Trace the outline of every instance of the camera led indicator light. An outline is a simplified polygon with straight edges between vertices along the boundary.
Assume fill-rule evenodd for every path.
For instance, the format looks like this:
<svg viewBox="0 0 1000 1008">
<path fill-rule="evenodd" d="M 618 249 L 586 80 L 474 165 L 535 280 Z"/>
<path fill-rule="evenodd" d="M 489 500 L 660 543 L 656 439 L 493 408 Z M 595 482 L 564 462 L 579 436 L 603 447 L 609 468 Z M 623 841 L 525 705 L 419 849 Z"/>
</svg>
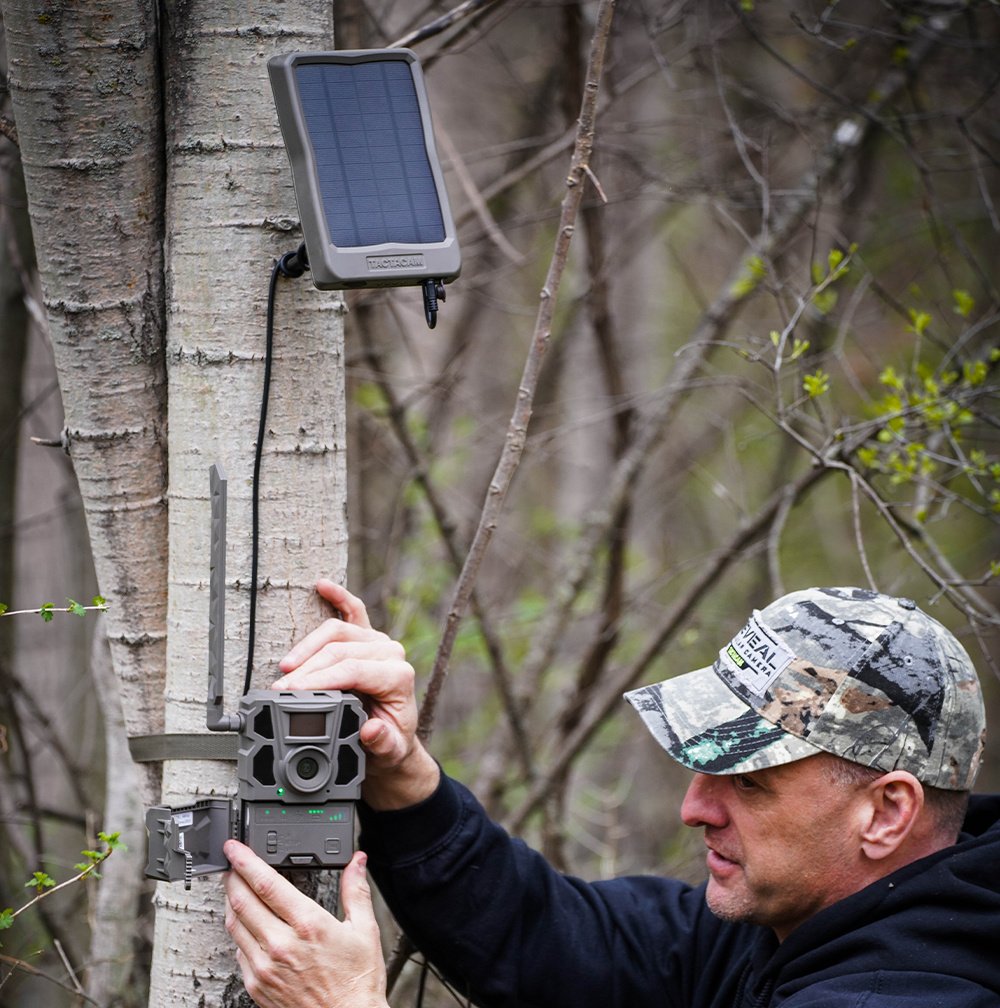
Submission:
<svg viewBox="0 0 1000 1008">
<path fill-rule="evenodd" d="M 285 794 L 285 789 L 282 787 L 278 787 L 276 791 L 277 795 L 281 796 Z"/>
</svg>

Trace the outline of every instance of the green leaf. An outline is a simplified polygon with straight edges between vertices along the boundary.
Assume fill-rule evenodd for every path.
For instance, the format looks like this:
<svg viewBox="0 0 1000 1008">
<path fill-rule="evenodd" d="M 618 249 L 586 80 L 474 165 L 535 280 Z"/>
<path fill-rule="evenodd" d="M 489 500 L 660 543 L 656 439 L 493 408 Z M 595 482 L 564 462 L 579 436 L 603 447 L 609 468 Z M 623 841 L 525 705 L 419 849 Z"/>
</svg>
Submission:
<svg viewBox="0 0 1000 1008">
<path fill-rule="evenodd" d="M 0 603 L 0 616 L 7 612 L 9 606 L 3 603 Z"/>
<path fill-rule="evenodd" d="M 886 366 L 878 377 L 880 383 L 890 388 L 898 390 L 902 390 L 904 386 L 903 381 L 892 366 Z"/>
<path fill-rule="evenodd" d="M 7 908 L 0 911 L 0 930 L 4 930 L 11 927 L 14 921 L 14 912 L 12 908 Z"/>
<path fill-rule="evenodd" d="M 978 361 L 966 362 L 963 366 L 963 376 L 968 385 L 973 386 L 981 385 L 988 378 L 989 369 L 986 361 Z"/>
<path fill-rule="evenodd" d="M 793 346 L 791 357 L 790 359 L 794 361 L 809 349 L 810 345 L 810 341 L 794 337 Z"/>
<path fill-rule="evenodd" d="M 24 888 L 34 888 L 39 894 L 48 888 L 54 887 L 56 883 L 48 874 L 40 871 L 35 871 L 30 879 L 24 884 Z"/>
<path fill-rule="evenodd" d="M 813 295 L 812 302 L 814 306 L 821 315 L 827 315 L 832 311 L 836 304 L 838 299 L 838 294 L 835 290 L 826 289 Z"/>
<path fill-rule="evenodd" d="M 731 296 L 742 297 L 752 292 L 766 275 L 766 267 L 762 259 L 758 256 L 754 255 L 747 260 L 744 275 L 735 281 L 730 290 Z"/>
<path fill-rule="evenodd" d="M 100 595 L 95 595 L 92 600 L 93 605 L 99 608 L 107 608 L 107 602 L 105 598 Z"/>
<path fill-rule="evenodd" d="M 819 368 L 814 374 L 806 374 L 803 379 L 803 387 L 810 398 L 815 398 L 826 393 L 829 389 L 830 376 Z"/>
<path fill-rule="evenodd" d="M 51 603 L 44 603 L 39 609 L 39 614 L 44 622 L 51 622 L 53 618 L 53 614 L 54 604 L 50 602 Z"/>
<path fill-rule="evenodd" d="M 67 598 L 69 612 L 74 615 L 81 617 L 86 616 L 86 609 L 82 604 L 70 598 Z"/>
<path fill-rule="evenodd" d="M 877 448 L 871 447 L 860 447 L 857 452 L 859 462 L 867 469 L 875 469 L 878 465 L 878 452 Z"/>
<path fill-rule="evenodd" d="M 975 303 L 974 299 L 968 291 L 960 289 L 956 289 L 952 292 L 954 303 L 954 311 L 964 318 L 968 317 L 974 307 Z"/>
<path fill-rule="evenodd" d="M 923 335 L 932 320 L 932 316 L 926 312 L 910 309 L 909 312 L 912 323 L 908 330 L 919 336 Z"/>
</svg>

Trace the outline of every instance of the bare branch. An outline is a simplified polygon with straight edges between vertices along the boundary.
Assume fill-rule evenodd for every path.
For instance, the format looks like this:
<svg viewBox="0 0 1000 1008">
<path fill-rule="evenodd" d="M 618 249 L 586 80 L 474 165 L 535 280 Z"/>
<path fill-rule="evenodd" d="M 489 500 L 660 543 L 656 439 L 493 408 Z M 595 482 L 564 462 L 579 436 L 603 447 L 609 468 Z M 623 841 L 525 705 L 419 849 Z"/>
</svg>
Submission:
<svg viewBox="0 0 1000 1008">
<path fill-rule="evenodd" d="M 535 645 L 525 661 L 521 679 L 523 696 L 529 693 L 541 672 L 550 665 L 557 642 L 562 639 L 573 608 L 590 575 L 597 550 L 624 495 L 642 472 L 653 446 L 659 442 L 680 405 L 682 395 L 744 303 L 753 295 L 756 286 L 746 282 L 746 271 L 741 264 L 701 318 L 660 395 L 659 401 L 638 417 L 630 450 L 621 458 L 602 493 L 602 503 L 591 512 L 577 541 L 576 550 L 562 575 L 555 579 L 560 589 L 535 637 Z M 830 178 L 861 147 L 866 133 L 878 124 L 877 112 L 893 99 L 905 83 L 905 75 L 893 68 L 873 91 L 874 97 L 866 108 L 851 120 L 852 130 L 837 126 L 817 160 L 816 167 L 801 180 L 795 190 L 799 195 L 791 200 L 768 234 L 759 236 L 751 252 L 765 261 L 777 255 L 816 203 L 824 181 Z M 911 60 L 922 61 L 931 53 L 932 38 L 925 38 L 921 47 L 911 55 Z"/>
<path fill-rule="evenodd" d="M 17 129 L 15 122 L 11 119 L 5 116 L 0 116 L 0 133 L 14 144 L 19 146 L 19 141 Z"/>
<path fill-rule="evenodd" d="M 501 0 L 465 0 L 450 11 L 424 26 L 409 33 L 390 44 L 392 48 L 401 47 L 408 47 L 433 37 L 443 32 L 466 19 L 480 14 L 499 4 Z"/>
<path fill-rule="evenodd" d="M 534 334 L 522 377 L 515 408 L 509 424 L 507 438 L 487 494 L 479 524 L 455 591 L 421 711 L 418 734 L 426 739 L 432 731 L 437 701 L 445 679 L 459 624 L 467 607 L 474 582 L 502 510 L 504 501 L 523 452 L 534 395 L 549 339 L 554 308 L 583 192 L 584 167 L 590 160 L 594 139 L 596 101 L 615 0 L 602 0 L 593 39 L 574 155 L 568 176 L 553 256 L 541 296 Z"/>
<path fill-rule="evenodd" d="M 520 831 L 528 817 L 546 798 L 552 787 L 586 745 L 595 731 L 620 702 L 622 693 L 638 681 L 651 663 L 655 660 L 703 595 L 714 585 L 721 574 L 740 555 L 742 550 L 772 522 L 789 495 L 797 499 L 833 470 L 813 467 L 788 487 L 781 488 L 758 511 L 754 516 L 743 521 L 729 538 L 700 569 L 694 584 L 674 604 L 639 656 L 616 674 L 607 676 L 573 732 L 564 738 L 557 752 L 545 761 L 547 773 L 536 780 L 520 804 L 506 819 L 506 825 L 513 832 Z"/>
</svg>

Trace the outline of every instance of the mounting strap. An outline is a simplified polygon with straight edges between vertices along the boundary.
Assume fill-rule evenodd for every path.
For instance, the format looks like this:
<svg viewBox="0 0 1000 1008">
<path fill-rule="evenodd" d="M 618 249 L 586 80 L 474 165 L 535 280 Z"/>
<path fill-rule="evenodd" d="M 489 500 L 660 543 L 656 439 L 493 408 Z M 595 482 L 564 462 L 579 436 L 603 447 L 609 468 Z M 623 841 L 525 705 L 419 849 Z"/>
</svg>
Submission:
<svg viewBox="0 0 1000 1008">
<path fill-rule="evenodd" d="M 132 760 L 138 763 L 180 759 L 191 759 L 233 761 L 237 760 L 239 735 L 230 731 L 226 733 L 157 734 L 130 737 L 128 741 Z"/>
</svg>

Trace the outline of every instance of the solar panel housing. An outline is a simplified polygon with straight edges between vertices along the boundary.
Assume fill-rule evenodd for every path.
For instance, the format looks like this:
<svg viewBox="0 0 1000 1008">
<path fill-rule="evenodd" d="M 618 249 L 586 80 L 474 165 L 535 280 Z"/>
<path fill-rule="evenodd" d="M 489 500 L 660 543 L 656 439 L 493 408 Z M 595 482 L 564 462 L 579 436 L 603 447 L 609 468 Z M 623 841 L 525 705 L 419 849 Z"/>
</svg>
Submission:
<svg viewBox="0 0 1000 1008">
<path fill-rule="evenodd" d="M 423 76 L 414 52 L 404 49 L 323 52 L 297 52 L 270 58 L 268 68 L 280 126 L 290 163 L 309 264 L 314 284 L 321 289 L 418 285 L 429 279 L 449 281 L 457 277 L 462 262 L 435 148 Z"/>
</svg>

